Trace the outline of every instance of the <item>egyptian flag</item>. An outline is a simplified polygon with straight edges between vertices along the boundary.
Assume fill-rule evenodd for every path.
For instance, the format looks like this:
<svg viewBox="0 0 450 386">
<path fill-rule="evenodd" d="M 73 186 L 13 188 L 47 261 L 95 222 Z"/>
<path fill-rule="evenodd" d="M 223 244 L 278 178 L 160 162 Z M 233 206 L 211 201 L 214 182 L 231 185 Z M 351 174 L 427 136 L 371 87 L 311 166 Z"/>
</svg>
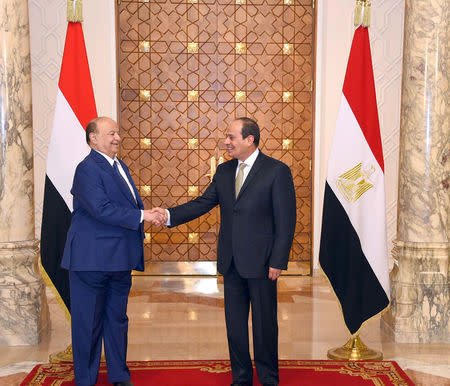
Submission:
<svg viewBox="0 0 450 386">
<path fill-rule="evenodd" d="M 90 120 L 97 117 L 95 102 L 81 22 L 69 22 L 68 25 L 58 87 L 52 131 L 48 153 L 44 197 L 41 237 L 41 261 L 45 282 L 52 288 L 56 289 L 58 300 L 62 301 L 70 314 L 70 300 L 68 272 L 60 267 L 67 233 L 71 221 L 72 203 L 72 197 L 70 193 L 76 166 L 88 153 L 90 149 L 86 143 L 85 136 L 85 129 Z"/>
<path fill-rule="evenodd" d="M 390 297 L 386 232 L 384 174 L 384 166 L 374 82 L 368 29 L 360 26 L 355 31 L 346 72 L 340 106 L 328 166 L 328 173 L 325 187 L 321 241 L 319 260 L 321 267 L 328 278 L 341 305 L 345 322 L 351 334 L 355 334 L 366 320 L 377 314 L 389 305 Z"/>
</svg>

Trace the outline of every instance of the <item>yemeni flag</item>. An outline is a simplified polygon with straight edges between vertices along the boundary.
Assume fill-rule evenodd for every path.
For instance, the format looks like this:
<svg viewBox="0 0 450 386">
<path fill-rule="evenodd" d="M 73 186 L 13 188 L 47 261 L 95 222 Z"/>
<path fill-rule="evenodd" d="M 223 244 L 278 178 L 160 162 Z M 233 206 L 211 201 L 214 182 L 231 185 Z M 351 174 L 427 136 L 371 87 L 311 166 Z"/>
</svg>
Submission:
<svg viewBox="0 0 450 386">
<path fill-rule="evenodd" d="M 85 45 L 81 22 L 69 22 L 68 25 L 58 88 L 52 131 L 48 153 L 44 197 L 41 237 L 41 261 L 45 282 L 57 291 L 57 298 L 64 303 L 66 309 L 70 314 L 70 298 L 68 272 L 60 267 L 68 229 L 71 221 L 72 203 L 72 197 L 70 193 L 76 166 L 88 153 L 90 149 L 86 143 L 85 136 L 85 129 L 90 120 L 97 117 L 97 113 Z"/>
<path fill-rule="evenodd" d="M 319 259 L 321 267 L 328 278 L 341 305 L 345 322 L 351 334 L 356 334 L 364 322 L 384 309 L 389 305 L 390 297 L 386 232 L 384 174 L 384 164 L 377 108 L 368 29 L 360 26 L 355 31 L 346 72 L 340 106 L 328 166 L 328 173 L 325 187 L 321 241 Z"/>
</svg>

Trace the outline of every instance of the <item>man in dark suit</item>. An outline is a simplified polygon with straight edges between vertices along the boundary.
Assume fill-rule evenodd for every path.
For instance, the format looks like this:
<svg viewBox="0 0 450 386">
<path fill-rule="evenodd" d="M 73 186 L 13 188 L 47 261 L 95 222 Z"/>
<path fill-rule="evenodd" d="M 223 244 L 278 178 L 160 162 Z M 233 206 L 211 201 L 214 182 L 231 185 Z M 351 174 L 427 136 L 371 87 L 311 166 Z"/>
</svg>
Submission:
<svg viewBox="0 0 450 386">
<path fill-rule="evenodd" d="M 143 243 L 143 220 L 152 222 L 159 225 L 162 216 L 144 209 L 143 203 L 129 173 L 127 166 L 116 157 L 120 142 L 119 129 L 114 120 L 104 117 L 94 119 L 88 124 L 86 130 L 86 141 L 92 149 L 90 153 L 76 168 L 72 189 L 73 205 L 72 221 L 68 233 L 61 267 L 69 270 L 71 301 L 72 342 L 76 386 L 95 385 L 98 375 L 103 339 L 107 364 L 109 381 L 117 385 L 132 385 L 126 361 L 128 320 L 126 313 L 128 296 L 131 285 L 131 270 L 144 270 Z"/>
<path fill-rule="evenodd" d="M 228 129 L 225 141 L 229 155 L 235 159 L 219 165 L 212 181 L 202 196 L 182 205 L 168 209 L 166 214 L 168 218 L 166 224 L 172 227 L 193 220 L 220 204 L 221 221 L 218 241 L 217 262 L 218 271 L 224 276 L 224 291 L 226 324 L 233 379 L 233 385 L 252 385 L 252 365 L 249 352 L 248 321 L 250 304 L 251 304 L 255 363 L 259 380 L 265 385 L 279 385 L 278 366 L 277 280 L 282 270 L 286 270 L 296 222 L 296 204 L 294 186 L 289 166 L 265 155 L 258 148 L 260 132 L 257 122 L 248 118 L 240 118 L 233 121 Z M 160 208 L 155 208 L 159 213 L 163 214 Z"/>
</svg>

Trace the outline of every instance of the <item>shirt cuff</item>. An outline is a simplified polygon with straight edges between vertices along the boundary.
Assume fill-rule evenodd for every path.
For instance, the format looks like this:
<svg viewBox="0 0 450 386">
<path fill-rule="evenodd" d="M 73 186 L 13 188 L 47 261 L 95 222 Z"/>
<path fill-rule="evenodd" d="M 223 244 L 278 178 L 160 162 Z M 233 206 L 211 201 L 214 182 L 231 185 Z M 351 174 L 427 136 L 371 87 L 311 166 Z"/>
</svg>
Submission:
<svg viewBox="0 0 450 386">
<path fill-rule="evenodd" d="M 144 211 L 143 210 L 139 210 L 141 211 L 140 223 L 144 222 L 143 221 L 144 215 Z"/>
<path fill-rule="evenodd" d="M 165 209 L 167 216 L 167 220 L 165 224 L 166 226 L 170 226 L 171 225 L 170 220 L 170 211 L 167 209 Z"/>
</svg>

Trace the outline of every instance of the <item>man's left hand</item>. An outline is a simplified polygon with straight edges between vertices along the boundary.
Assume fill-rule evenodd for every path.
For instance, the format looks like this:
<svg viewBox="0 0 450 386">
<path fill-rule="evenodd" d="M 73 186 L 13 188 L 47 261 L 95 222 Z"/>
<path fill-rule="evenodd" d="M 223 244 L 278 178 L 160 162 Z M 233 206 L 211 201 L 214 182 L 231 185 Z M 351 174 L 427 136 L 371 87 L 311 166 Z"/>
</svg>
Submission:
<svg viewBox="0 0 450 386">
<path fill-rule="evenodd" d="M 281 274 L 282 270 L 277 268 L 269 267 L 269 276 L 268 276 L 270 280 L 277 280 Z"/>
</svg>

